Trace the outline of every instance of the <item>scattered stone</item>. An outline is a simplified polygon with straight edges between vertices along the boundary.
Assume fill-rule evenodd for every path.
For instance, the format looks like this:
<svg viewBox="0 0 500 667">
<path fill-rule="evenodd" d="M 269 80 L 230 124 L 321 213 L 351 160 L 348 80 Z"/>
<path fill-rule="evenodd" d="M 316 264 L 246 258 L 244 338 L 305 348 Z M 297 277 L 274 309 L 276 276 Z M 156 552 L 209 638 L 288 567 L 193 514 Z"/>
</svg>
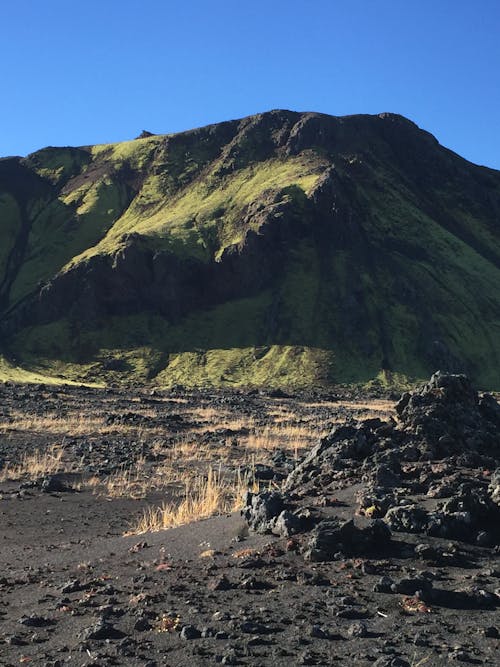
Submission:
<svg viewBox="0 0 500 667">
<path fill-rule="evenodd" d="M 413 640 L 413 642 L 415 646 L 428 646 L 429 644 L 429 640 L 427 636 L 423 633 L 422 632 L 418 632 L 415 636 Z"/>
<path fill-rule="evenodd" d="M 325 629 L 318 625 L 312 625 L 310 631 L 310 636 L 316 638 L 324 639 L 328 639 L 329 637 L 329 632 Z"/>
<path fill-rule="evenodd" d="M 368 618 L 372 616 L 371 612 L 364 608 L 360 608 L 348 607 L 348 608 L 340 610 L 335 614 L 339 618 L 349 619 L 351 620 Z"/>
<path fill-rule="evenodd" d="M 192 640 L 196 639 L 201 638 L 201 632 L 195 626 L 191 625 L 184 625 L 181 630 L 180 637 L 185 640 Z"/>
<path fill-rule="evenodd" d="M 114 640 L 126 638 L 126 633 L 116 628 L 111 624 L 101 618 L 92 626 L 82 632 L 82 639 L 87 640 Z"/>
<path fill-rule="evenodd" d="M 368 632 L 366 624 L 362 622 L 357 622 L 359 623 L 354 623 L 349 626 L 347 633 L 350 637 L 355 638 L 364 638 L 368 636 Z"/>
<path fill-rule="evenodd" d="M 42 616 L 34 614 L 27 616 L 22 616 L 19 620 L 19 624 L 29 627 L 45 627 L 50 626 L 55 624 L 55 620 Z"/>
<path fill-rule="evenodd" d="M 421 508 L 415 505 L 407 505 L 405 506 L 399 506 L 390 508 L 386 513 L 384 519 L 391 529 L 398 532 L 421 533 L 425 531 L 428 521 L 428 513 Z"/>
<path fill-rule="evenodd" d="M 338 552 L 349 555 L 369 554 L 373 551 L 382 552 L 388 547 L 391 539 L 391 533 L 389 529 L 382 521 L 376 520 L 364 528 L 357 528 L 353 520 L 343 521 L 336 519 L 324 519 L 312 531 L 305 552 L 305 559 L 312 561 L 328 561 L 333 559 Z"/>
<path fill-rule="evenodd" d="M 7 635 L 4 640 L 7 645 L 18 646 L 23 646 L 27 644 L 27 642 L 21 637 L 17 635 Z"/>
<path fill-rule="evenodd" d="M 263 533 L 270 533 L 274 526 L 275 520 L 284 509 L 284 502 L 282 494 L 275 491 L 256 494 L 247 492 L 244 502 L 244 507 L 242 510 L 242 514 L 248 523 L 250 528 L 256 532 Z"/>
<path fill-rule="evenodd" d="M 80 580 L 76 579 L 67 582 L 61 586 L 60 591 L 64 594 L 69 594 L 81 591 L 85 589 L 85 587 Z"/>
<path fill-rule="evenodd" d="M 258 635 L 265 634 L 270 634 L 276 632 L 273 628 L 268 625 L 264 624 L 254 621 L 245 621 L 238 627 L 242 632 L 246 634 Z"/>
<path fill-rule="evenodd" d="M 500 639 L 500 633 L 496 626 L 489 626 L 485 628 L 484 627 L 483 633 L 485 637 L 498 639 L 499 637 Z"/>
<path fill-rule="evenodd" d="M 151 630 L 152 627 L 150 622 L 147 616 L 145 615 L 141 615 L 136 621 L 134 625 L 134 628 L 136 631 L 143 632 Z"/>
<path fill-rule="evenodd" d="M 439 551 L 434 547 L 430 545 L 426 544 L 417 544 L 414 549 L 415 556 L 424 560 L 432 561 L 436 561 L 439 559 L 440 555 Z"/>
<path fill-rule="evenodd" d="M 217 622 L 218 621 L 226 621 L 230 619 L 231 618 L 228 612 L 224 611 L 217 611 L 212 614 L 212 619 Z"/>
<path fill-rule="evenodd" d="M 448 654 L 448 656 L 449 660 L 453 660 L 461 662 L 472 662 L 471 657 L 465 650 L 461 649 L 456 649 L 452 651 Z"/>
<path fill-rule="evenodd" d="M 275 534 L 282 537 L 288 537 L 302 531 L 305 522 L 299 517 L 293 513 L 287 510 L 283 510 L 275 520 L 271 530 Z"/>
<path fill-rule="evenodd" d="M 41 481 L 40 486 L 42 492 L 47 493 L 60 493 L 67 492 L 72 490 L 63 480 L 62 476 L 55 474 L 44 477 Z"/>
<path fill-rule="evenodd" d="M 208 586 L 209 590 L 216 591 L 225 591 L 230 590 L 233 586 L 232 584 L 226 576 L 223 574 L 208 582 Z"/>
<path fill-rule="evenodd" d="M 391 585 L 391 592 L 411 596 L 417 594 L 422 599 L 429 594 L 432 588 L 432 582 L 426 578 L 420 577 L 416 577 L 412 578 L 404 578 L 396 582 Z"/>
<path fill-rule="evenodd" d="M 391 593 L 393 589 L 392 588 L 395 584 L 393 580 L 389 577 L 383 575 L 373 588 L 374 592 Z"/>
</svg>

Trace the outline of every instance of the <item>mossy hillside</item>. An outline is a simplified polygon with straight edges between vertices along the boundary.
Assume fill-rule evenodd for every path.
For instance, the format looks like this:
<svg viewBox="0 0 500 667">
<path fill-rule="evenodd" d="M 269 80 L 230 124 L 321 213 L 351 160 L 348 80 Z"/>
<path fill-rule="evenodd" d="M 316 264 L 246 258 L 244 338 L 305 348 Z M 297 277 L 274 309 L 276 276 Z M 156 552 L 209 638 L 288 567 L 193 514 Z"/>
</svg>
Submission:
<svg viewBox="0 0 500 667">
<path fill-rule="evenodd" d="M 0 355 L 0 382 L 4 382 L 35 383 L 60 384 L 63 380 L 49 376 L 22 368 L 11 362 L 7 361 L 4 357 Z"/>
<path fill-rule="evenodd" d="M 372 253 L 376 260 L 366 264 L 348 252 L 330 248 L 327 253 L 310 238 L 289 251 L 280 283 L 272 290 L 256 298 L 227 303 L 206 311 L 198 311 L 174 326 L 159 318 L 146 315 L 108 320 L 100 331 L 83 331 L 78 338 L 68 329 L 64 340 L 60 340 L 53 330 L 33 347 L 27 339 L 20 341 L 19 350 L 29 351 L 33 359 L 46 355 L 49 360 L 59 358 L 74 345 L 73 355 L 86 349 L 95 363 L 82 367 L 85 379 L 100 377 L 99 364 L 106 366 L 107 360 L 118 359 L 124 362 L 121 372 L 111 376 L 171 383 L 180 382 L 184 372 L 194 384 L 255 384 L 275 373 L 277 383 L 297 385 L 300 377 L 351 383 L 364 383 L 382 373 L 424 378 L 432 368 L 422 360 L 420 345 L 421 325 L 405 292 L 406 285 L 433 297 L 433 302 L 425 305 L 432 314 L 438 307 L 444 316 L 434 318 L 436 327 L 452 352 L 459 357 L 461 340 L 467 340 L 471 366 L 484 386 L 495 387 L 495 371 L 487 362 L 498 354 L 494 333 L 495 322 L 489 323 L 490 334 L 482 339 L 488 341 L 481 349 L 474 339 L 479 311 L 471 309 L 471 300 L 477 299 L 474 273 L 479 280 L 491 272 L 491 280 L 496 281 L 495 268 L 456 238 L 416 212 L 410 220 L 408 207 L 405 212 L 406 236 L 411 240 L 410 230 L 422 236 L 435 255 L 425 261 L 412 259 L 397 252 L 387 253 L 383 247 L 375 247 Z M 445 275 L 457 276 L 457 271 L 469 276 L 470 286 L 442 283 Z M 326 360 L 323 368 L 304 361 L 312 358 Z M 449 243 L 453 250 L 453 265 L 449 268 L 444 258 L 450 255 Z M 400 211 L 395 207 L 395 221 L 400 221 Z M 34 341 L 40 333 L 35 330 L 30 335 Z M 323 350 L 326 355 L 311 354 L 315 350 Z M 85 375 L 92 367 L 97 375 Z M 386 230 L 390 229 L 391 220 L 385 220 Z M 363 295 L 358 304 L 356 294 Z"/>
<path fill-rule="evenodd" d="M 71 322 L 67 319 L 24 329 L 15 338 L 13 348 L 16 352 L 21 351 L 33 358 L 57 359 L 66 356 L 67 362 L 86 356 L 91 359 L 100 354 L 100 350 L 125 350 L 141 347 L 146 340 L 151 348 L 166 353 L 217 346 L 224 347 L 250 347 L 254 341 L 262 337 L 263 333 L 262 325 L 271 302 L 271 295 L 264 293 L 257 297 L 229 302 L 215 308 L 197 312 L 183 319 L 180 323 L 172 324 L 158 315 L 150 313 L 108 318 L 98 327 L 90 328 L 83 323 Z"/>
<path fill-rule="evenodd" d="M 72 257 L 83 249 L 98 242 L 102 238 L 126 205 L 128 201 L 127 185 L 104 178 L 83 193 L 72 193 L 73 197 L 57 199 L 50 202 L 40 202 L 37 208 L 33 203 L 33 209 L 39 208 L 40 212 L 33 216 L 29 235 L 24 254 L 24 261 L 11 288 L 10 297 L 11 305 L 21 300 L 63 268 Z"/>
<path fill-rule="evenodd" d="M 90 148 L 95 163 L 113 165 L 116 170 L 125 167 L 140 175 L 151 173 L 160 177 L 158 181 L 165 196 L 170 196 L 184 187 L 200 174 L 205 167 L 220 159 L 225 144 L 233 139 L 239 123 L 232 121 L 176 134 L 154 135 L 125 142 L 97 145 Z"/>
<path fill-rule="evenodd" d="M 10 306 L 15 305 L 53 276 L 74 257 L 86 249 L 99 243 L 136 194 L 123 176 L 122 169 L 139 172 L 151 166 L 158 145 L 162 143 L 163 138 L 152 137 L 123 144 L 99 146 L 86 149 L 58 148 L 47 148 L 30 155 L 23 163 L 54 188 L 43 190 L 43 196 L 37 191 L 23 191 L 23 206 L 27 215 L 24 224 L 30 226 L 22 250 L 22 261 L 14 278 L 10 294 Z M 18 202 L 5 192 L 2 221 L 2 257 L 6 256 L 9 248 L 13 245 L 12 230 L 19 231 L 19 217 L 14 209 Z"/>
<path fill-rule="evenodd" d="M 54 363 L 47 374 L 39 368 L 37 371 L 36 367 L 29 369 L 22 367 L 0 355 L 0 382 L 11 382 L 23 384 L 36 384 L 59 385 L 69 384 L 72 385 L 80 385 L 84 384 L 88 386 L 100 387 L 104 386 L 102 382 L 92 383 L 75 380 L 70 379 L 71 371 L 67 365 L 61 364 L 58 369 Z M 75 377 L 79 374 L 74 373 Z"/>
<path fill-rule="evenodd" d="M 257 297 L 227 303 L 206 311 L 197 312 L 175 325 L 156 315 L 141 315 L 111 318 L 99 329 L 90 330 L 84 327 L 78 327 L 66 320 L 26 329 L 16 337 L 13 348 L 16 353 L 21 351 L 28 364 L 37 367 L 47 373 L 64 373 L 73 380 L 86 381 L 126 381 L 133 379 L 168 385 L 177 383 L 218 386 L 225 384 L 238 386 L 259 384 L 305 386 L 310 383 L 325 383 L 329 380 L 333 356 L 330 351 L 290 344 L 266 344 L 265 323 L 272 305 L 273 294 L 266 293 Z M 119 371 L 106 371 L 111 362 L 118 362 Z M 255 341 L 261 341 L 262 345 L 255 345 Z"/>
<path fill-rule="evenodd" d="M 303 388 L 314 385 L 326 385 L 330 379 L 324 369 L 329 369 L 334 356 L 330 350 L 315 349 L 301 346 L 286 346 L 274 345 L 269 347 L 258 347 L 222 349 L 212 349 L 204 351 L 179 353 L 171 355 L 165 369 L 156 376 L 155 382 L 160 385 L 169 386 L 180 383 L 190 386 L 259 386 Z"/>
<path fill-rule="evenodd" d="M 91 360 L 86 362 L 67 358 L 67 354 L 60 355 L 61 345 L 67 342 L 51 327 L 41 327 L 24 333 L 23 339 L 19 340 L 27 364 L 38 377 L 60 375 L 76 382 L 96 383 L 137 381 L 152 382 L 161 386 L 170 386 L 181 383 L 187 386 L 283 386 L 300 387 L 328 383 L 330 367 L 334 364 L 334 356 L 330 350 L 314 349 L 302 346 L 281 345 L 199 349 L 191 351 L 168 352 L 161 348 L 165 341 L 150 341 L 148 345 L 134 347 L 131 340 L 126 347 L 122 338 L 113 342 L 123 347 L 103 347 L 93 352 Z M 115 321 L 115 330 L 128 330 L 139 323 L 127 319 L 118 325 Z M 90 335 L 101 344 L 102 340 L 110 337 L 110 332 L 107 328 L 105 332 L 93 331 Z M 194 334 L 188 325 L 172 333 L 174 339 L 183 333 Z M 163 323 L 163 330 L 168 330 L 168 325 Z M 42 356 L 50 351 L 54 356 Z"/>
<path fill-rule="evenodd" d="M 333 119 L 321 116 L 277 112 L 177 135 L 149 137 L 131 142 L 78 149 L 68 158 L 68 149 L 42 151 L 34 170 L 46 187 L 28 186 L 23 195 L 23 229 L 29 231 L 10 295 L 10 308 L 36 294 L 39 284 L 58 280 L 58 271 L 99 280 L 99 266 L 119 267 L 118 250 L 134 246 L 124 270 L 142 269 L 158 249 L 175 254 L 178 268 L 208 266 L 198 275 L 242 278 L 242 294 L 252 294 L 246 299 L 227 295 L 214 280 L 221 302 L 210 309 L 196 299 L 179 311 L 187 314 L 171 321 L 132 305 L 134 316 L 106 317 L 98 324 L 74 312 L 65 325 L 63 309 L 48 327 L 26 327 L 9 341 L 10 347 L 34 366 L 42 358 L 47 369 L 64 367 L 69 374 L 145 380 L 179 378 L 185 372 L 202 383 L 251 383 L 275 373 L 283 383 L 294 383 L 299 375 L 349 382 L 366 382 L 373 378 L 424 377 L 435 368 L 434 343 L 484 386 L 495 387 L 500 359 L 498 272 L 500 253 L 495 203 L 500 191 L 497 173 L 475 167 L 448 152 L 410 123 L 373 118 Z M 11 201 L 6 206 L 6 248 L 19 227 L 20 191 L 4 189 Z M 280 271 L 268 272 L 258 291 L 247 281 L 248 272 L 274 263 Z M 210 266 L 226 262 L 229 272 L 211 271 Z M 111 259 L 93 264 L 90 260 L 101 253 Z M 264 263 L 255 260 L 255 252 L 268 254 Z M 158 262 L 169 262 L 170 253 L 160 253 Z"/>
<path fill-rule="evenodd" d="M 44 358 L 42 367 L 49 371 L 57 360 L 64 359 L 72 378 L 81 380 L 128 379 L 151 380 L 161 384 L 184 383 L 214 385 L 256 385 L 261 384 L 303 386 L 311 382 L 325 384 L 332 381 L 365 382 L 379 372 L 378 357 L 360 364 L 359 352 L 352 357 L 352 346 L 335 345 L 335 329 L 322 328 L 320 337 L 326 348 L 312 345 L 317 339 L 317 323 L 326 309 L 330 309 L 338 326 L 342 315 L 335 311 L 335 303 L 322 303 L 318 279 L 312 281 L 305 268 L 312 259 L 313 248 L 303 248 L 291 253 L 288 265 L 292 271 L 285 271 L 281 286 L 258 297 L 229 302 L 205 311 L 197 311 L 174 326 L 158 316 L 144 314 L 123 318 L 109 318 L 100 330 L 90 330 L 63 322 L 25 330 L 16 338 L 16 348 L 33 362 Z M 121 363 L 119 373 L 103 371 L 112 359 Z M 85 350 L 88 359 L 80 357 Z"/>
<path fill-rule="evenodd" d="M 301 307 L 300 299 L 291 300 L 281 328 L 280 344 L 273 344 L 274 337 L 266 332 L 266 324 L 280 297 L 272 294 L 261 297 L 234 302 L 187 317 L 180 324 L 173 326 L 158 316 L 145 315 L 107 320 L 103 329 L 77 332 L 67 323 L 49 325 L 25 331 L 16 339 L 19 349 L 31 363 L 38 362 L 46 372 L 63 372 L 74 380 L 95 381 L 127 381 L 133 379 L 167 385 L 178 383 L 194 385 L 245 385 L 302 386 L 335 382 L 364 383 L 381 372 L 376 358 L 371 361 L 350 356 L 351 349 L 330 341 L 327 348 L 293 344 L 302 339 L 304 331 L 302 324 L 288 332 L 285 325 L 293 321 L 293 310 Z M 120 361 L 119 372 L 105 370 L 111 361 Z M 314 339 L 314 318 L 307 333 L 310 340 Z M 297 322 L 307 323 L 307 313 L 298 318 Z M 81 358 L 82 350 L 87 351 L 88 359 Z"/>
<path fill-rule="evenodd" d="M 464 232 L 443 225 L 440 220 L 432 218 L 422 210 L 422 206 L 393 175 L 390 181 L 381 169 L 371 183 L 364 183 L 363 193 L 359 193 L 358 201 L 364 202 L 363 232 L 372 245 L 372 272 L 375 265 L 376 290 L 363 289 L 364 293 L 377 301 L 377 311 L 384 313 L 393 347 L 393 368 L 407 367 L 422 356 L 415 343 L 421 336 L 422 318 L 434 324 L 434 335 L 442 337 L 459 359 L 466 348 L 475 372 L 482 368 L 493 367 L 493 375 L 500 362 L 500 339 L 497 334 L 500 312 L 500 295 L 495 286 L 499 284 L 500 276 L 499 268 L 490 257 L 480 253 L 482 243 L 490 232 L 481 217 L 473 221 L 469 230 L 469 239 L 476 238 L 478 242 L 466 243 L 462 237 Z M 421 373 L 421 364 L 417 363 L 409 372 L 413 374 Z M 476 339 L 470 334 L 476 331 Z"/>
<path fill-rule="evenodd" d="M 381 161 L 380 157 L 371 155 L 367 161 L 370 169 L 365 171 L 356 188 L 356 198 L 371 210 L 376 209 L 376 226 L 369 230 L 382 237 L 389 233 L 389 240 L 402 242 L 411 240 L 415 248 L 426 248 L 421 242 L 414 220 L 420 217 L 431 219 L 443 229 L 494 263 L 500 266 L 500 247 L 498 239 L 498 216 L 493 202 L 500 197 L 500 180 L 497 172 L 473 165 L 441 148 L 434 156 L 431 164 L 426 164 L 427 173 L 418 175 L 418 179 L 413 178 L 395 161 Z"/>
<path fill-rule="evenodd" d="M 164 136 L 158 135 L 154 135 L 149 137 L 111 144 L 98 144 L 90 147 L 90 153 L 94 161 L 102 161 L 118 165 L 128 164 L 135 169 L 141 171 L 148 168 L 153 158 L 155 150 L 161 145 L 164 140 Z"/>
<path fill-rule="evenodd" d="M 83 149 L 68 147 L 59 148 L 57 147 L 48 147 L 29 155 L 24 162 L 29 166 L 40 176 L 55 186 L 61 186 L 73 176 L 84 171 L 91 160 L 91 156 L 87 150 Z"/>
<path fill-rule="evenodd" d="M 280 386 L 301 387 L 335 382 L 364 383 L 381 373 L 376 359 L 370 361 L 350 356 L 349 350 L 330 341 L 327 348 L 293 344 L 293 340 L 301 340 L 303 332 L 302 325 L 285 337 L 290 343 L 273 344 L 274 337 L 266 333 L 266 325 L 278 296 L 270 293 L 258 298 L 228 303 L 210 310 L 196 313 L 174 326 L 158 316 L 144 314 L 107 320 L 101 329 L 89 330 L 84 327 L 79 331 L 67 321 L 26 330 L 17 337 L 16 346 L 30 365 L 46 373 L 61 374 L 75 381 L 96 382 L 127 382 L 137 380 L 168 386 L 179 383 L 191 386 Z M 285 323 L 293 321 L 291 308 L 300 308 L 300 300 L 291 299 L 288 314 L 284 315 Z M 313 339 L 314 318 L 308 336 Z M 306 322 L 308 317 L 304 314 L 298 321 Z"/>
<path fill-rule="evenodd" d="M 0 193 L 0 235 L 1 239 L 0 248 L 0 286 L 5 277 L 6 264 L 22 225 L 21 214 L 16 200 L 9 193 Z"/>
<path fill-rule="evenodd" d="M 433 368 L 431 359 L 424 360 L 435 337 L 446 344 L 454 358 L 463 360 L 465 349 L 468 360 L 467 370 L 487 387 L 499 385 L 500 347 L 499 325 L 500 295 L 495 286 L 500 284 L 499 268 L 457 236 L 417 208 L 414 198 L 403 192 L 394 184 L 388 195 L 386 188 L 365 188 L 366 214 L 360 220 L 364 237 L 369 244 L 363 251 L 358 247 L 355 252 L 340 250 L 330 243 L 329 253 L 320 244 L 317 259 L 305 259 L 306 273 L 299 270 L 290 272 L 292 287 L 289 298 L 298 300 L 301 283 L 308 307 L 306 319 L 318 322 L 316 340 L 307 343 L 342 349 L 336 367 L 340 380 L 360 381 L 360 366 L 375 376 L 380 368 L 414 377 L 424 377 Z M 310 291 L 319 261 L 321 265 L 319 286 Z M 296 307 L 294 322 L 299 322 L 304 309 Z M 430 326 L 426 331 L 422 323 L 427 321 Z M 310 305 L 316 303 L 315 315 Z M 345 318 L 350 309 L 353 315 Z"/>
<path fill-rule="evenodd" d="M 127 233 L 138 233 L 151 240 L 152 245 L 205 260 L 214 255 L 219 258 L 227 247 L 243 242 L 247 231 L 253 225 L 241 226 L 241 217 L 246 206 L 256 202 L 263 193 L 295 185 L 309 192 L 322 169 L 321 162 L 311 151 L 307 157 L 281 161 L 274 159 L 221 176 L 219 172 L 223 162 L 220 138 L 234 139 L 236 123 L 228 123 L 179 135 L 155 136 L 117 144 L 95 146 L 87 149 L 47 148 L 31 155 L 26 161 L 36 172 L 56 186 L 65 186 L 57 199 L 35 199 L 29 203 L 31 227 L 22 265 L 12 287 L 9 302 L 14 305 L 36 289 L 65 265 L 70 266 L 99 252 L 112 253 L 119 249 Z M 242 160 L 250 148 L 248 133 L 232 145 Z M 121 181 L 123 170 L 136 175 L 140 189 L 134 193 L 132 187 Z M 200 180 L 182 189 L 211 162 L 213 163 Z M 257 124 L 252 133 L 262 133 Z M 79 172 L 84 178 L 71 179 Z M 257 231 L 259 223 L 255 222 L 253 228 Z"/>
<path fill-rule="evenodd" d="M 404 374 L 391 372 L 385 370 L 380 372 L 377 376 L 365 383 L 361 383 L 357 385 L 362 389 L 370 391 L 380 389 L 403 393 L 403 392 L 413 390 L 422 385 L 422 382 L 427 380 L 427 378 L 420 375 L 414 376 L 409 376 Z"/>
<path fill-rule="evenodd" d="M 166 385 L 178 383 L 213 385 L 254 385 L 263 384 L 299 386 L 303 383 L 331 382 L 364 383 L 381 374 L 379 350 L 371 355 L 361 355 L 350 347 L 330 341 L 329 348 L 317 348 L 301 345 L 266 345 L 263 332 L 257 330 L 256 322 L 264 322 L 271 302 L 264 300 L 256 303 L 251 300 L 218 308 L 191 316 L 178 325 L 172 326 L 160 318 L 143 316 L 115 318 L 100 330 L 84 331 L 77 339 L 69 326 L 57 331 L 57 325 L 36 328 L 20 336 L 17 342 L 25 357 L 35 363 L 45 359 L 41 366 L 47 372 L 59 372 L 75 380 L 100 381 L 137 379 Z M 399 350 L 396 343 L 400 339 L 395 335 L 393 339 L 396 361 L 401 358 L 400 367 L 407 372 L 399 374 L 419 378 L 425 377 L 429 369 L 418 361 L 418 351 L 404 346 Z M 407 314 L 392 309 L 388 314 L 394 325 L 394 332 L 404 334 Z M 477 374 L 483 387 L 497 388 L 498 381 L 488 367 Z M 110 373 L 105 370 L 111 359 L 123 362 L 118 373 Z M 88 360 L 81 359 L 82 350 L 88 352 Z M 256 339 L 263 344 L 251 345 Z M 391 378 L 399 373 L 390 371 Z M 226 347 L 215 347 L 223 343 Z"/>
<path fill-rule="evenodd" d="M 161 186 L 161 176 L 153 174 L 146 179 L 141 190 L 123 215 L 112 226 L 102 241 L 72 259 L 67 269 L 96 254 L 112 254 L 126 234 L 134 233 L 151 239 L 155 246 L 169 249 L 181 255 L 195 257 L 207 261 L 214 256 L 218 258 L 226 247 L 243 242 L 247 231 L 251 229 L 258 231 L 259 223 L 242 225 L 242 217 L 246 207 L 273 191 L 278 193 L 292 186 L 299 188 L 306 194 L 312 190 L 321 172 L 321 168 L 317 160 L 300 158 L 286 161 L 274 160 L 250 166 L 235 173 L 217 179 L 208 174 L 205 179 L 196 181 L 170 199 L 166 198 Z"/>
<path fill-rule="evenodd" d="M 22 369 L 10 367 L 0 374 L 0 381 L 8 381 L 60 384 L 65 382 L 101 386 L 110 383 L 127 384 L 131 382 L 144 382 L 166 387 L 180 384 L 190 387 L 218 387 L 222 386 L 245 387 L 259 386 L 301 388 L 312 386 L 327 386 L 331 381 L 325 373 L 325 368 L 329 368 L 335 364 L 333 351 L 303 347 L 285 346 L 272 346 L 267 348 L 258 347 L 203 350 L 170 354 L 166 361 L 158 351 L 148 347 L 132 348 L 126 351 L 104 349 L 94 362 L 87 364 L 46 359 L 26 360 L 27 368 Z M 157 373 L 152 372 L 160 360 L 166 365 Z"/>
</svg>

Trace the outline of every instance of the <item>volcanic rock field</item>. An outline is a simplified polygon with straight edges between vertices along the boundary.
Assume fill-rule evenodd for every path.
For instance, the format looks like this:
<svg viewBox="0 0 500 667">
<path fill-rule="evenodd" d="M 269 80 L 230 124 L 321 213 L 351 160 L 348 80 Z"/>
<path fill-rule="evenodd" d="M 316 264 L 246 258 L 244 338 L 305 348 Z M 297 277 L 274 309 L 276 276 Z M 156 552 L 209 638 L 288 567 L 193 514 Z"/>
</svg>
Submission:
<svg viewBox="0 0 500 667">
<path fill-rule="evenodd" d="M 6 383 L 0 387 L 0 665 L 149 665 L 316 665 L 347 664 L 399 667 L 459 664 L 498 665 L 500 578 L 498 558 L 500 539 L 500 407 L 491 394 L 478 395 L 465 376 L 436 374 L 422 388 L 399 397 L 344 389 L 320 392 L 171 390 L 33 386 Z"/>
</svg>

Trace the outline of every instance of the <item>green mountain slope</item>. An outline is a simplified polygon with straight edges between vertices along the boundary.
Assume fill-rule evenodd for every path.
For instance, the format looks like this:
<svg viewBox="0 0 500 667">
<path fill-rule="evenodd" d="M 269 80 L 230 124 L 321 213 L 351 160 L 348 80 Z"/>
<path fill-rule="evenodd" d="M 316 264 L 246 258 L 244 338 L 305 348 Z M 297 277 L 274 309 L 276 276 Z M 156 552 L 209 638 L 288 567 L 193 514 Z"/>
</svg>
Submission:
<svg viewBox="0 0 500 667">
<path fill-rule="evenodd" d="M 481 386 L 500 389 L 500 173 L 471 164 L 446 149 L 411 122 L 397 115 L 334 117 L 318 114 L 275 111 L 175 135 L 147 136 L 126 143 L 75 148 L 46 148 L 27 157 L 0 159 L 0 350 L 13 363 L 35 372 L 88 381 L 150 380 L 158 383 L 302 385 L 337 382 L 365 382 L 375 378 L 424 377 L 437 368 L 468 371 Z"/>
</svg>

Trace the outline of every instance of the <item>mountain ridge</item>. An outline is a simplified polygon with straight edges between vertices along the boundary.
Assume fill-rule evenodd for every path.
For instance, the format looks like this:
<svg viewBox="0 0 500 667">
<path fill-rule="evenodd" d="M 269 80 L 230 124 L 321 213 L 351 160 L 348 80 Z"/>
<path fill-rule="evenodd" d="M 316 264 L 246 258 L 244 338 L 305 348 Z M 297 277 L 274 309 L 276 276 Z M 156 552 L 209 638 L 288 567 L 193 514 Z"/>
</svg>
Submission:
<svg viewBox="0 0 500 667">
<path fill-rule="evenodd" d="M 29 367 L 84 381 L 134 379 L 171 383 L 284 385 L 366 381 L 378 377 L 423 377 L 436 368 L 466 371 L 486 387 L 499 387 L 500 300 L 495 285 L 500 284 L 500 172 L 472 164 L 439 144 L 436 138 L 399 114 L 337 116 L 277 110 L 169 135 L 152 135 L 122 143 L 42 149 L 24 158 L 4 158 L 0 163 L 0 297 L 2 349 Z"/>
</svg>

